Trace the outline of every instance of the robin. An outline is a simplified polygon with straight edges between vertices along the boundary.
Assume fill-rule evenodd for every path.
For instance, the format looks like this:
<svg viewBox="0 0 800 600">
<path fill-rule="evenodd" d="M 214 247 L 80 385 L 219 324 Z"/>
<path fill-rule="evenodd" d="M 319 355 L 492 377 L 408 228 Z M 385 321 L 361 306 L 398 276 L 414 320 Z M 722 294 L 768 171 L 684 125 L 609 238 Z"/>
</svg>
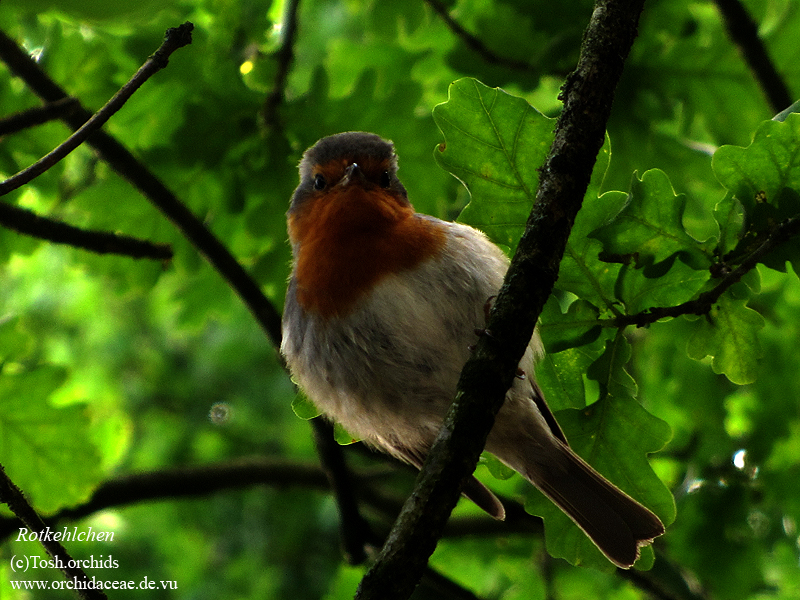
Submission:
<svg viewBox="0 0 800 600">
<path fill-rule="evenodd" d="M 293 256 L 293 267 L 284 309 L 282 350 L 294 379 L 322 413 L 372 446 L 420 469 L 455 394 L 460 372 L 476 340 L 476 330 L 485 327 L 485 303 L 499 292 L 509 260 L 483 233 L 471 227 L 415 212 L 397 175 L 397 158 L 392 143 L 372 133 L 348 132 L 324 138 L 306 151 L 299 165 L 300 182 L 293 195 L 287 217 Z M 567 514 L 617 567 L 631 568 L 641 548 L 665 532 L 657 516 L 609 482 L 572 451 L 534 379 L 534 362 L 544 354 L 538 332 L 534 334 L 518 368 L 523 375 L 515 379 L 489 435 L 485 449 L 527 479 Z M 496 519 L 504 519 L 504 507 L 490 490 L 472 476 L 466 483 L 462 493 Z"/>
</svg>

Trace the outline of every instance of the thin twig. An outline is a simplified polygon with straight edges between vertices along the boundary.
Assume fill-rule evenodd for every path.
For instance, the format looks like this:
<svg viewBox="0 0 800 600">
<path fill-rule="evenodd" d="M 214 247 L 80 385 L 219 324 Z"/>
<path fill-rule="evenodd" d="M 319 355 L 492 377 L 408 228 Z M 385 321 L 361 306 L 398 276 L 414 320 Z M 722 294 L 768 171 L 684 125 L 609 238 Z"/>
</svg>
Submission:
<svg viewBox="0 0 800 600">
<path fill-rule="evenodd" d="M 277 69 L 272 90 L 265 100 L 263 110 L 263 120 L 266 127 L 279 132 L 282 128 L 279 110 L 284 98 L 290 67 L 294 57 L 294 44 L 297 33 L 297 17 L 299 5 L 299 0 L 290 0 L 285 9 L 282 31 L 282 43 L 275 56 L 277 60 Z"/>
<path fill-rule="evenodd" d="M 508 68 L 519 71 L 528 72 L 535 72 L 536 70 L 533 65 L 527 62 L 504 57 L 497 54 L 486 46 L 480 39 L 468 31 L 450 15 L 447 7 L 439 0 L 425 0 L 456 36 L 461 39 L 466 46 L 478 54 L 487 63 Z"/>
<path fill-rule="evenodd" d="M 356 595 L 357 600 L 406 600 L 413 591 L 457 501 L 461 484 L 473 471 L 496 415 L 515 376 L 518 363 L 529 342 L 540 312 L 551 292 L 571 228 L 587 188 L 597 155 L 603 143 L 615 90 L 634 39 L 644 0 L 598 0 L 584 37 L 578 66 L 562 87 L 563 110 L 557 122 L 553 144 L 540 174 L 540 181 L 535 205 L 492 311 L 488 326 L 493 335 L 481 337 L 460 378 L 457 397 L 426 460 L 413 492 L 391 532 L 377 561 L 362 580 Z"/>
<path fill-rule="evenodd" d="M 116 233 L 86 230 L 52 219 L 38 215 L 28 209 L 6 203 L 0 201 L 0 225 L 16 232 L 55 243 L 68 245 L 100 254 L 114 254 L 128 256 L 135 259 L 145 258 L 157 260 L 171 260 L 173 256 L 172 248 L 167 244 L 155 243 Z"/>
<path fill-rule="evenodd" d="M 334 438 L 332 426 L 321 418 L 312 419 L 311 425 L 314 429 L 316 447 L 321 464 L 335 498 L 339 512 L 340 528 L 340 537 L 344 556 L 349 564 L 362 564 L 367 557 L 365 549 L 368 544 L 378 547 L 383 543 L 374 533 L 360 512 L 351 473 L 346 464 L 341 448 Z"/>
<path fill-rule="evenodd" d="M 49 536 L 40 534 L 46 531 L 47 526 L 29 503 L 20 490 L 8 477 L 2 465 L 0 465 L 0 501 L 6 504 L 19 519 L 29 531 L 37 533 L 41 544 L 53 559 L 55 564 L 62 572 L 66 579 L 80 582 L 82 586 L 76 586 L 76 593 L 81 597 L 87 600 L 99 600 L 108 598 L 102 591 L 87 587 L 87 583 L 91 584 L 91 580 L 72 558 L 62 544 Z"/>
<path fill-rule="evenodd" d="M 192 24 L 187 22 L 178 27 L 167 30 L 164 42 L 124 86 L 95 114 L 66 140 L 45 156 L 32 165 L 0 183 L 0 197 L 30 182 L 56 164 L 83 143 L 95 131 L 104 125 L 112 115 L 116 113 L 140 86 L 155 73 L 167 66 L 169 57 L 174 51 L 191 43 Z"/>
<path fill-rule="evenodd" d="M 718 8 L 724 19 L 725 25 L 732 40 L 740 49 L 746 61 L 759 83 L 767 98 L 774 113 L 779 113 L 791 104 L 794 100 L 785 81 L 781 76 L 771 58 L 763 41 L 758 34 L 758 28 L 745 7 L 739 0 L 715 0 Z"/>
<path fill-rule="evenodd" d="M 776 226 L 771 234 L 733 270 L 723 277 L 713 288 L 702 293 L 695 299 L 675 306 L 659 307 L 654 307 L 633 315 L 620 315 L 614 318 L 600 321 L 601 325 L 608 327 L 624 327 L 630 325 L 641 327 L 648 325 L 664 318 L 681 316 L 689 314 L 696 315 L 702 315 L 707 314 L 722 295 L 726 291 L 752 269 L 777 247 L 800 233 L 800 216 L 795 216 L 787 219 Z"/>
<path fill-rule="evenodd" d="M 263 293 L 258 285 L 214 234 L 178 199 L 172 191 L 115 138 L 102 130 L 97 130 L 86 142 L 119 174 L 133 185 L 165 215 L 212 265 L 238 294 L 276 347 L 280 346 L 281 334 L 280 315 Z M 11 39 L 0 30 L 0 57 L 15 75 L 19 77 L 43 100 L 51 102 L 67 97 L 67 93 L 57 84 Z M 74 114 L 66 115 L 62 119 L 73 129 L 79 129 L 92 114 L 81 106 Z"/>
<path fill-rule="evenodd" d="M 57 101 L 48 103 L 42 106 L 28 109 L 8 116 L 0 119 L 0 136 L 5 136 L 54 120 L 63 118 L 64 115 L 76 110 L 80 103 L 74 98 L 64 98 Z"/>
</svg>

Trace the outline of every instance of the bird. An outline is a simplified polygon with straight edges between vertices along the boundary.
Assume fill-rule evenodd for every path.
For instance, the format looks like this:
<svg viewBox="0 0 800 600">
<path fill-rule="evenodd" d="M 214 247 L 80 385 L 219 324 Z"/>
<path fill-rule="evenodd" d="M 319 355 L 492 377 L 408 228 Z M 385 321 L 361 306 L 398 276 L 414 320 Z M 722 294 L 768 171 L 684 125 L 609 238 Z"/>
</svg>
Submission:
<svg viewBox="0 0 800 600">
<path fill-rule="evenodd" d="M 343 132 L 322 138 L 305 152 L 299 164 L 299 183 L 292 196 L 287 214 L 287 229 L 292 252 L 292 266 L 284 307 L 281 350 L 293 379 L 321 413 L 370 446 L 420 469 L 455 396 L 460 372 L 486 323 L 487 303 L 498 293 L 510 261 L 479 229 L 416 212 L 398 175 L 398 161 L 393 143 L 371 132 Z M 572 450 L 535 380 L 534 365 L 544 355 L 540 336 L 535 330 L 484 448 L 525 478 L 567 514 L 611 562 L 621 568 L 631 567 L 644 547 L 664 533 L 664 526 L 655 514 L 608 481 Z M 505 510 L 498 497 L 472 475 L 465 483 L 461 493 L 498 520 L 504 518 Z"/>
</svg>

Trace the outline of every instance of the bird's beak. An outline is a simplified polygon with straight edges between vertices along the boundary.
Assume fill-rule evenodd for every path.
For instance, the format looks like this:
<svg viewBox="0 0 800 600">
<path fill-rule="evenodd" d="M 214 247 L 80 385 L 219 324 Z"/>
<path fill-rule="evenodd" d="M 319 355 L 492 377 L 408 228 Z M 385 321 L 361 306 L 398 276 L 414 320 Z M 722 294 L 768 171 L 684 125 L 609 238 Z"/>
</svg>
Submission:
<svg viewBox="0 0 800 600">
<path fill-rule="evenodd" d="M 344 175 L 340 181 L 338 185 L 346 186 L 354 182 L 361 181 L 363 178 L 363 172 L 357 163 L 353 163 L 347 167 Z"/>
</svg>

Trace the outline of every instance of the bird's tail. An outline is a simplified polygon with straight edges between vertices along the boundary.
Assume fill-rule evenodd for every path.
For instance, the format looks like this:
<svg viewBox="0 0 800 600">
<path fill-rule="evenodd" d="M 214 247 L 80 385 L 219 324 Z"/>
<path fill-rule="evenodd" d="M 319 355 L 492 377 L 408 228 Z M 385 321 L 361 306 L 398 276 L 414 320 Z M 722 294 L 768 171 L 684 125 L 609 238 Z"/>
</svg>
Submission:
<svg viewBox="0 0 800 600">
<path fill-rule="evenodd" d="M 611 562 L 622 568 L 630 568 L 639 556 L 640 548 L 649 544 L 657 537 L 664 533 L 664 526 L 656 515 L 616 487 L 591 467 L 560 440 L 553 439 L 555 452 L 551 452 L 547 464 L 542 464 L 541 456 L 534 457 L 532 462 L 526 462 L 529 468 L 520 471 L 534 485 L 539 489 L 578 525 Z"/>
</svg>

